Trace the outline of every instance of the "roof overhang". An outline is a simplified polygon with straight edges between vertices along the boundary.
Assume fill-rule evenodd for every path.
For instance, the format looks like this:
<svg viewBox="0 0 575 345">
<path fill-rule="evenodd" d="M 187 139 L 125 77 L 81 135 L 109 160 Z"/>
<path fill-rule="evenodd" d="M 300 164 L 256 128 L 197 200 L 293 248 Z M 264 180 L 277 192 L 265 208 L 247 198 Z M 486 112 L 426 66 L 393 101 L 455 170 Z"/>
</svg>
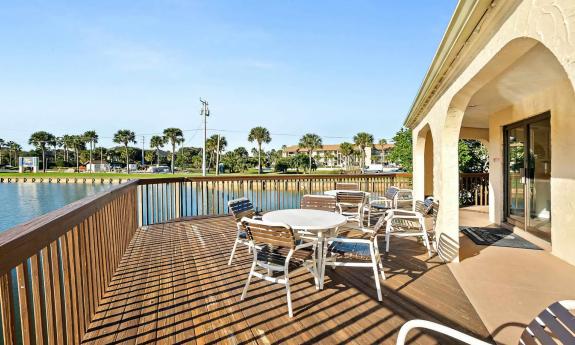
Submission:
<svg viewBox="0 0 575 345">
<path fill-rule="evenodd" d="M 445 77 L 465 46 L 468 40 L 478 28 L 483 18 L 494 2 L 494 0 L 460 0 L 456 8 L 430 66 L 420 87 L 417 95 L 412 105 L 404 124 L 407 128 L 414 128 L 419 123 L 427 108 L 431 103 L 432 98 L 442 91 L 442 87 L 446 79 Z"/>
</svg>

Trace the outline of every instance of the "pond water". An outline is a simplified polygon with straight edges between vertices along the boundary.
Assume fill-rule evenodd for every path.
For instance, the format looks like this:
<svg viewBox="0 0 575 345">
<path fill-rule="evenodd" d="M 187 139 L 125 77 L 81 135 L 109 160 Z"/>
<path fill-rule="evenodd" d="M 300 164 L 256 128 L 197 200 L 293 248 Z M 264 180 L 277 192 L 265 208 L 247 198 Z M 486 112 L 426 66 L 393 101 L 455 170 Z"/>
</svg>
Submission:
<svg viewBox="0 0 575 345">
<path fill-rule="evenodd" d="M 0 232 L 4 231 L 14 226 L 44 214 L 62 207 L 70 203 L 85 197 L 110 188 L 113 185 L 105 184 L 57 184 L 35 183 L 0 183 Z"/>
</svg>

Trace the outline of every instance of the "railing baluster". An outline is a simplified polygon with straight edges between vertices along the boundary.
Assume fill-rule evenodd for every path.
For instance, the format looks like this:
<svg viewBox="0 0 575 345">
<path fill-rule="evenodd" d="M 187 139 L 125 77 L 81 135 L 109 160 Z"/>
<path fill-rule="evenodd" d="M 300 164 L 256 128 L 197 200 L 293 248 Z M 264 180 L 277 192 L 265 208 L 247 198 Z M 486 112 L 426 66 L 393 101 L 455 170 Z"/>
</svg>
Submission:
<svg viewBox="0 0 575 345">
<path fill-rule="evenodd" d="M 33 336 L 33 326 L 30 319 L 33 314 L 32 305 L 32 301 L 29 300 L 28 284 L 29 278 L 30 280 L 28 269 L 29 269 L 28 260 L 25 260 L 24 262 L 16 267 L 18 291 L 20 322 L 23 344 L 30 344 Z"/>
</svg>

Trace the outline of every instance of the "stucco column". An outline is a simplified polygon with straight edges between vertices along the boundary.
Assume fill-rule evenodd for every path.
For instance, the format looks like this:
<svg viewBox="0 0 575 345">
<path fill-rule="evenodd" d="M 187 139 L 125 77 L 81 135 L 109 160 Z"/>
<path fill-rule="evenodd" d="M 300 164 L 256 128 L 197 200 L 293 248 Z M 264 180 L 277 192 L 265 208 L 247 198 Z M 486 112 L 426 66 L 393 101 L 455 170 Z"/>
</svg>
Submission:
<svg viewBox="0 0 575 345">
<path fill-rule="evenodd" d="M 422 134 L 422 129 L 414 129 L 412 134 L 413 152 L 413 191 L 415 200 L 423 200 L 424 196 L 425 176 L 425 160 L 424 156 L 425 146 L 425 140 Z"/>
<path fill-rule="evenodd" d="M 461 119 L 464 113 L 454 108 L 450 108 L 439 138 L 437 138 L 436 145 L 438 149 L 434 150 L 435 158 L 435 170 L 438 177 L 435 181 L 436 185 L 435 190 L 438 191 L 438 196 L 440 207 L 436 229 L 437 238 L 441 247 L 442 241 L 449 242 L 451 246 L 459 247 L 459 188 L 458 145 Z M 459 255 L 455 254 L 450 259 L 455 262 L 459 262 Z"/>
</svg>

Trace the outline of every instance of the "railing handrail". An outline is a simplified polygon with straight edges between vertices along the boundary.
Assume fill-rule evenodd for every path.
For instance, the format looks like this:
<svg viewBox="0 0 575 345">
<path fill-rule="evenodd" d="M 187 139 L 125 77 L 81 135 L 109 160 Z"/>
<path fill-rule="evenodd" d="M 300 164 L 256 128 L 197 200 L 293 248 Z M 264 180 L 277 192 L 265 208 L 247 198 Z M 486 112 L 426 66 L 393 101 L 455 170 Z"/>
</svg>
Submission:
<svg viewBox="0 0 575 345">
<path fill-rule="evenodd" d="M 175 177 L 157 178 L 146 178 L 138 180 L 140 185 L 161 183 L 182 182 L 209 181 L 255 181 L 264 180 L 268 181 L 289 180 L 299 180 L 320 179 L 327 180 L 350 179 L 380 178 L 399 177 L 412 178 L 412 173 L 391 173 L 389 174 L 318 174 L 278 175 L 240 175 L 204 176 Z"/>
<path fill-rule="evenodd" d="M 26 222 L 15 226 L 1 233 L 0 236 L 0 276 L 4 274 L 54 241 L 67 232 L 74 226 L 102 207 L 110 201 L 137 187 L 139 180 L 132 180 L 127 183 L 115 186 L 109 189 L 84 198 L 69 204 L 59 209 L 55 210 Z"/>
</svg>

